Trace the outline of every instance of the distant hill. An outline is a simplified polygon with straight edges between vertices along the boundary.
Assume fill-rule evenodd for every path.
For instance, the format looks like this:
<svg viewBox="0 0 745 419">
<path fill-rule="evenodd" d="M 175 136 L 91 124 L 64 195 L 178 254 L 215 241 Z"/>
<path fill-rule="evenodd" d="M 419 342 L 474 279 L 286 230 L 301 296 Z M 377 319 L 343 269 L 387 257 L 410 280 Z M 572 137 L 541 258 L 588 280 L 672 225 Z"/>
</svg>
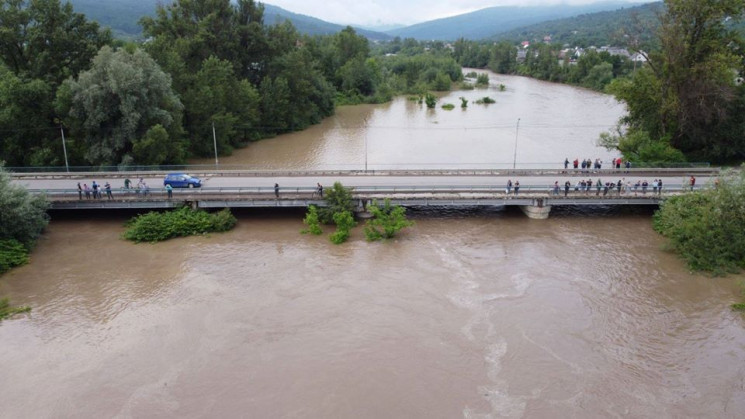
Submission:
<svg viewBox="0 0 745 419">
<path fill-rule="evenodd" d="M 646 41 L 650 41 L 658 27 L 656 13 L 662 11 L 664 6 L 663 2 L 655 2 L 616 10 L 585 14 L 573 17 L 548 21 L 514 29 L 491 37 L 491 39 L 518 42 L 526 40 L 533 42 L 542 41 L 545 36 L 550 35 L 552 43 L 568 44 L 572 46 L 585 46 L 620 45 L 624 44 L 621 33 L 623 28 L 627 30 L 634 27 L 634 20 L 641 22 L 643 30 L 635 35 Z"/>
<path fill-rule="evenodd" d="M 93 20 L 104 26 L 111 28 L 114 35 L 119 38 L 130 39 L 142 37 L 142 29 L 138 23 L 143 16 L 155 16 L 156 5 L 170 3 L 169 1 L 155 0 L 70 0 L 76 13 L 84 13 L 89 20 Z M 265 8 L 264 19 L 265 25 L 272 25 L 289 20 L 300 33 L 312 35 L 337 33 L 347 26 L 329 23 L 309 16 L 293 13 L 279 7 L 264 3 Z M 370 39 L 377 40 L 391 39 L 390 36 L 381 32 L 355 28 L 358 33 Z"/>
<path fill-rule="evenodd" d="M 628 7 L 633 4 L 626 2 L 610 1 L 584 5 L 577 5 L 529 6 L 523 7 L 515 6 L 493 7 L 480 10 L 470 13 L 426 22 L 398 29 L 386 31 L 387 34 L 404 38 L 414 38 L 420 40 L 434 40 L 451 41 L 462 37 L 471 40 L 478 40 L 492 38 L 498 34 L 529 25 L 541 22 L 585 14 L 618 9 L 624 7 Z"/>
<path fill-rule="evenodd" d="M 322 35 L 338 33 L 347 26 L 327 22 L 316 18 L 304 15 L 293 13 L 279 7 L 264 3 L 265 8 L 264 17 L 264 24 L 271 25 L 284 22 L 286 20 L 290 20 L 297 30 L 301 33 L 311 35 Z M 354 27 L 355 31 L 359 34 L 373 40 L 385 40 L 393 38 L 385 33 Z"/>
</svg>

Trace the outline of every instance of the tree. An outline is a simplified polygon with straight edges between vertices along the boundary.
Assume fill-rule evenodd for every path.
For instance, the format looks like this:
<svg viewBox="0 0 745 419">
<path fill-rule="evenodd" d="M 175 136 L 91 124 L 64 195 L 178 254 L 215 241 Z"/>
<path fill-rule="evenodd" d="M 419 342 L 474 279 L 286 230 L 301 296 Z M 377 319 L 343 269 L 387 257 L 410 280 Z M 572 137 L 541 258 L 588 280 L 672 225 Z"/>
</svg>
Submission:
<svg viewBox="0 0 745 419">
<path fill-rule="evenodd" d="M 351 229 L 356 226 L 356 223 L 353 216 L 351 211 L 341 211 L 343 212 L 334 213 L 333 220 L 337 227 L 336 231 L 330 235 L 330 240 L 335 244 L 340 244 L 346 241 L 349 237 Z"/>
<path fill-rule="evenodd" d="M 48 223 L 49 217 L 46 212 L 49 206 L 48 202 L 44 196 L 33 195 L 22 187 L 11 183 L 10 176 L 0 164 L 0 240 L 14 240 L 24 245 L 27 249 L 31 249 L 39 236 Z"/>
<path fill-rule="evenodd" d="M 55 87 L 69 77 L 74 77 L 89 67 L 90 61 L 102 46 L 110 44 L 112 40 L 109 30 L 101 30 L 96 22 L 88 22 L 83 14 L 74 13 L 72 3 L 66 2 L 63 6 L 59 0 L 0 0 L 0 58 L 14 74 L 29 79 L 41 79 Z"/>
<path fill-rule="evenodd" d="M 56 149 L 60 139 L 53 136 L 60 132 L 55 130 L 54 134 L 49 132 L 50 125 L 51 105 L 50 99 L 52 88 L 48 83 L 40 79 L 27 80 L 19 77 L 0 64 L 0 135 L 2 139 L 0 143 L 0 154 L 9 166 L 42 165 L 62 162 L 62 156 L 61 143 Z M 53 149 L 55 157 L 47 158 L 47 154 Z"/>
<path fill-rule="evenodd" d="M 365 228 L 365 234 L 368 241 L 372 241 L 391 238 L 395 236 L 397 232 L 406 227 L 412 226 L 414 222 L 407 220 L 404 207 L 391 205 L 390 199 L 385 199 L 384 204 L 380 207 L 376 201 L 367 209 L 372 213 L 373 218 L 367 221 Z"/>
<path fill-rule="evenodd" d="M 326 191 L 325 192 L 325 196 L 326 206 L 319 209 L 319 216 L 321 221 L 325 224 L 332 224 L 334 221 L 334 214 L 345 212 L 352 212 L 354 207 L 350 188 L 346 188 L 339 182 L 335 182 L 332 188 Z"/>
<path fill-rule="evenodd" d="M 136 141 L 144 137 L 149 130 L 156 125 L 161 125 L 169 134 L 161 140 L 170 140 L 165 153 L 158 156 L 158 161 L 148 163 L 178 163 L 184 155 L 178 142 L 181 135 L 181 113 L 183 106 L 171 87 L 171 80 L 147 53 L 139 49 L 132 53 L 122 50 L 114 51 L 109 47 L 104 47 L 95 58 L 91 70 L 81 73 L 78 80 L 68 79 L 58 93 L 57 108 L 73 125 L 73 136 L 81 138 L 87 147 L 86 157 L 91 164 L 128 164 L 134 160 L 133 148 Z"/>
<path fill-rule="evenodd" d="M 182 95 L 185 108 L 186 131 L 189 133 L 191 150 L 198 155 L 206 156 L 214 153 L 212 137 L 212 123 L 216 127 L 218 152 L 228 155 L 233 148 L 241 145 L 245 140 L 244 132 L 255 129 L 259 122 L 259 92 L 246 80 L 240 80 L 235 76 L 232 64 L 213 56 L 203 62 L 201 68 L 196 74 L 193 85 Z"/>
<path fill-rule="evenodd" d="M 745 170 L 737 174 L 731 172 L 723 175 L 716 188 L 684 194 L 665 200 L 654 216 L 654 229 L 669 239 L 671 247 L 686 259 L 691 268 L 720 274 L 739 271 L 745 267 L 745 213 L 742 209 L 745 204 Z"/>
<path fill-rule="evenodd" d="M 663 139 L 693 159 L 722 161 L 736 156 L 745 157 L 745 140 L 741 134 L 745 124 L 745 89 L 735 86 L 736 72 L 742 72 L 745 55 L 742 39 L 732 28 L 731 21 L 740 18 L 745 10 L 745 3 L 741 0 L 666 0 L 666 12 L 660 16 L 659 49 L 648 54 L 648 67 L 635 73 L 630 82 L 617 82 L 612 90 L 617 97 L 626 102 L 629 108 L 629 116 L 625 119 L 631 130 L 645 130 L 654 141 Z"/>
</svg>

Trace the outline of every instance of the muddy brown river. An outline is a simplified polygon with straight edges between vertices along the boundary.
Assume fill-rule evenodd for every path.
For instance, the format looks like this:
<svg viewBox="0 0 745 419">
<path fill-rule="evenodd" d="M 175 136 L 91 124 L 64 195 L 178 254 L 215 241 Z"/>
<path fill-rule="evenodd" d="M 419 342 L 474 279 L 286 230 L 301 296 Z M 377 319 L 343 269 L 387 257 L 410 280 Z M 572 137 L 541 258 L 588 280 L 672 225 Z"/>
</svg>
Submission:
<svg viewBox="0 0 745 419">
<path fill-rule="evenodd" d="M 303 212 L 237 211 L 238 226 L 230 232 L 150 244 L 133 244 L 119 239 L 130 213 L 57 213 L 32 255 L 32 262 L 0 277 L 0 294 L 34 311 L 0 323 L 0 418 L 188 417 L 313 418 L 612 418 L 745 418 L 745 319 L 728 307 L 740 299 L 739 276 L 712 278 L 690 273 L 680 258 L 663 250 L 664 240 L 651 229 L 651 213 L 645 209 L 553 209 L 549 220 L 530 220 L 513 207 L 508 209 L 410 212 L 416 225 L 386 243 L 367 243 L 359 226 L 345 245 L 332 245 L 327 238 L 301 235 Z M 287 151 L 286 164 L 325 164 L 322 157 L 305 156 Z M 242 151 L 257 156 L 279 143 L 297 141 L 282 136 Z M 332 145 L 327 145 L 329 155 L 344 155 Z M 527 160 L 541 161 L 543 151 Z"/>
</svg>

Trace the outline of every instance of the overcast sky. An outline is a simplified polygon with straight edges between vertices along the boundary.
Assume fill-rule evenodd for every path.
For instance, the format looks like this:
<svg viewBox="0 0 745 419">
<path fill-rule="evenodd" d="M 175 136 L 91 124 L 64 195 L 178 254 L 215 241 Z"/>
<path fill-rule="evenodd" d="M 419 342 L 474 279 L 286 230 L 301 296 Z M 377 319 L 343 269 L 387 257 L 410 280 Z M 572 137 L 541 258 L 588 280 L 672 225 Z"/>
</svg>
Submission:
<svg viewBox="0 0 745 419">
<path fill-rule="evenodd" d="M 500 6 L 562 4 L 586 4 L 599 2 L 596 0 L 268 0 L 260 2 L 278 6 L 292 12 L 307 15 L 338 24 L 370 25 L 412 24 L 440 18 L 462 14 L 489 7 Z M 655 0 L 615 0 L 633 3 L 645 3 Z"/>
</svg>

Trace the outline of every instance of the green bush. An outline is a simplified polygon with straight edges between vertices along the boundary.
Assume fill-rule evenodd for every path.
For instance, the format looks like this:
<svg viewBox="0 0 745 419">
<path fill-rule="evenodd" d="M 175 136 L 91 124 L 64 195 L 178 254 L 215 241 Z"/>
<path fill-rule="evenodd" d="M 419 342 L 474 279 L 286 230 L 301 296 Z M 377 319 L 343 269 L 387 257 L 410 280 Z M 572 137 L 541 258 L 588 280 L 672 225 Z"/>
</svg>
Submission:
<svg viewBox="0 0 745 419">
<path fill-rule="evenodd" d="M 461 101 L 461 108 L 466 109 L 468 105 L 468 101 L 465 97 L 461 97 L 459 98 Z"/>
<path fill-rule="evenodd" d="M 49 217 L 46 212 L 49 206 L 47 199 L 43 196 L 30 194 L 24 187 L 12 183 L 9 175 L 0 163 L 0 239 L 13 239 L 23 244 L 27 249 L 31 249 L 49 221 Z"/>
<path fill-rule="evenodd" d="M 23 244 L 13 239 L 6 239 L 4 240 L 0 240 L 0 275 L 14 267 L 26 264 L 29 261 L 28 250 Z"/>
<path fill-rule="evenodd" d="M 31 311 L 31 308 L 27 306 L 15 307 L 11 307 L 8 298 L 3 298 L 5 299 L 0 299 L 0 321 L 15 314 L 20 313 L 27 312 Z"/>
<path fill-rule="evenodd" d="M 428 92 L 425 96 L 425 101 L 427 108 L 431 109 L 435 108 L 438 98 L 434 95 Z"/>
<path fill-rule="evenodd" d="M 476 86 L 479 87 L 485 87 L 489 85 L 489 77 L 487 73 L 482 73 L 478 75 L 476 79 Z"/>
<path fill-rule="evenodd" d="M 356 226 L 356 223 L 353 216 L 351 211 L 342 211 L 344 212 L 335 213 L 333 217 L 334 221 L 337 226 L 337 230 L 330 235 L 330 240 L 335 244 L 340 244 L 346 241 L 350 234 L 351 229 Z"/>
<path fill-rule="evenodd" d="M 448 103 L 444 104 L 441 107 L 446 110 L 450 110 L 454 109 L 455 105 Z"/>
<path fill-rule="evenodd" d="M 127 223 L 127 229 L 122 236 L 126 239 L 137 242 L 157 242 L 177 237 L 227 231 L 234 227 L 237 221 L 229 210 L 225 209 L 215 214 L 211 214 L 201 210 L 194 210 L 184 207 L 177 210 L 163 213 L 153 212 L 137 216 Z"/>
<path fill-rule="evenodd" d="M 672 197 L 663 202 L 653 218 L 653 225 L 655 230 L 669 239 L 670 247 L 679 253 L 688 263 L 692 269 L 710 272 L 717 275 L 739 271 L 745 267 L 745 195 L 745 171 L 737 175 L 730 173 L 724 175 L 716 188 L 698 191 Z"/>
<path fill-rule="evenodd" d="M 302 234 L 309 234 L 318 235 L 322 234 L 322 230 L 320 226 L 320 222 L 317 207 L 313 205 L 309 205 L 308 211 L 304 220 L 302 221 L 309 227 L 306 229 L 301 231 Z"/>
<path fill-rule="evenodd" d="M 479 104 L 492 104 L 497 102 L 493 99 L 489 97 L 484 97 L 482 98 L 477 100 L 476 103 Z"/>
<path fill-rule="evenodd" d="M 377 201 L 367 209 L 372 213 L 373 218 L 367 221 L 365 228 L 365 234 L 368 241 L 372 241 L 391 238 L 394 237 L 397 232 L 406 227 L 412 226 L 414 223 L 406 219 L 405 208 L 399 206 L 391 205 L 389 199 L 385 199 L 383 206 L 378 206 Z"/>
<path fill-rule="evenodd" d="M 354 207 L 352 199 L 351 189 L 345 187 L 339 182 L 335 182 L 332 188 L 326 190 L 324 199 L 326 203 L 326 206 L 318 209 L 319 220 L 323 223 L 329 225 L 334 223 L 334 214 L 347 211 L 351 212 Z"/>
</svg>

